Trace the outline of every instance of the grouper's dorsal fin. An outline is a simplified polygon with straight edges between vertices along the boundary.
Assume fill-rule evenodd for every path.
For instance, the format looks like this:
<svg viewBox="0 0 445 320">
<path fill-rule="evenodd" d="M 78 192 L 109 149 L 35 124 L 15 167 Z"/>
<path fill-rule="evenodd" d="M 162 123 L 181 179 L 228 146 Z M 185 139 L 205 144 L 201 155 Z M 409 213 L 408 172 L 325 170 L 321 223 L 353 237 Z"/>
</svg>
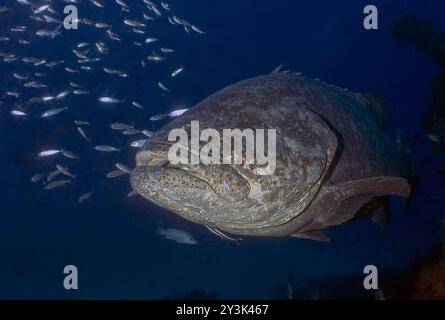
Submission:
<svg viewBox="0 0 445 320">
<path fill-rule="evenodd" d="M 283 69 L 285 65 L 284 63 L 280 65 L 274 69 L 271 73 L 272 74 L 287 73 L 289 73 L 289 70 L 283 70 Z"/>
</svg>

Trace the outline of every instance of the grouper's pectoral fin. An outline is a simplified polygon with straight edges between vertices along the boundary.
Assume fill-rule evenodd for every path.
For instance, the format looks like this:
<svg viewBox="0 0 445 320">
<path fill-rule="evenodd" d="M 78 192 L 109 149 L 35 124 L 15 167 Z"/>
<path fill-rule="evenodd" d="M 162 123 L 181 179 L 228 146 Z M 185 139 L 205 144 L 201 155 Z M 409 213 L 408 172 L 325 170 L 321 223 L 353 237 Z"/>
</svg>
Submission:
<svg viewBox="0 0 445 320">
<path fill-rule="evenodd" d="M 330 242 L 330 238 L 324 231 L 320 230 L 314 230 L 316 231 L 312 231 L 297 233 L 290 235 L 290 237 L 306 239 L 325 242 Z"/>
<path fill-rule="evenodd" d="M 322 230 L 330 227 L 347 223 L 359 218 L 368 217 L 379 223 L 384 224 L 387 214 L 383 211 L 376 211 L 380 206 L 372 206 L 375 200 L 382 199 L 387 196 L 396 196 L 404 198 L 408 198 L 410 194 L 410 185 L 406 179 L 398 177 L 372 177 L 351 181 L 338 185 L 327 185 L 322 188 L 316 198 L 307 209 L 301 214 L 300 219 L 305 221 L 304 225 L 294 231 L 290 236 L 321 241 L 329 241 L 329 238 Z M 383 202 L 376 201 L 376 205 Z"/>
<path fill-rule="evenodd" d="M 345 195 L 351 195 L 351 196 L 364 194 L 368 195 L 379 196 L 396 196 L 404 198 L 409 198 L 411 190 L 408 180 L 404 178 L 398 177 L 369 177 L 371 178 L 366 178 L 352 181 L 338 186 L 340 192 Z"/>
<path fill-rule="evenodd" d="M 354 219 L 361 208 L 375 198 L 387 196 L 396 196 L 404 198 L 408 198 L 410 194 L 410 186 L 406 178 L 395 177 L 372 177 L 348 182 L 344 184 L 332 187 L 331 191 L 326 193 L 320 197 L 320 203 L 323 213 L 315 218 L 316 223 L 324 227 L 342 224 Z M 381 218 L 376 213 L 375 218 L 373 212 L 370 212 L 369 216 L 377 221 L 383 222 Z M 324 208 L 323 203 L 331 207 Z M 337 205 L 332 206 L 335 202 Z"/>
</svg>

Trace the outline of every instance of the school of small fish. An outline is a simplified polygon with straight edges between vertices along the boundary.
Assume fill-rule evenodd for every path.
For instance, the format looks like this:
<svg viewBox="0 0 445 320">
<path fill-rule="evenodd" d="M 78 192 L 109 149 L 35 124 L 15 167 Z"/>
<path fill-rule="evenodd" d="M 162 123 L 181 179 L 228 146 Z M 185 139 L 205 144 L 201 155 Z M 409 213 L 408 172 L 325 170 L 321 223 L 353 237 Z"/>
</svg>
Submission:
<svg viewBox="0 0 445 320">
<path fill-rule="evenodd" d="M 63 147 L 64 136 L 58 136 L 59 145 L 49 145 L 41 141 L 36 141 L 36 147 L 39 151 L 33 157 L 43 164 L 29 180 L 34 184 L 39 185 L 46 191 L 72 187 L 74 183 L 82 184 L 80 174 L 70 170 L 82 161 L 109 160 L 109 170 L 98 183 L 130 175 L 132 168 L 116 158 L 143 147 L 163 121 L 183 115 L 190 109 L 182 105 L 168 106 L 163 114 L 152 112 L 149 106 L 136 92 L 150 90 L 150 94 L 163 98 L 174 95 L 174 89 L 189 70 L 178 58 L 179 48 L 155 32 L 170 28 L 188 37 L 199 37 L 206 34 L 200 27 L 180 17 L 174 5 L 158 0 L 38 0 L 11 0 L 6 4 L 0 4 L 0 22 L 10 24 L 7 28 L 0 29 L 0 68 L 7 70 L 0 93 L 0 108 L 7 108 L 13 121 L 28 121 L 39 122 L 48 132 L 55 131 L 62 125 L 58 120 L 69 120 L 71 132 L 83 149 L 87 148 L 88 153 Z M 141 112 L 137 117 L 146 119 L 147 128 L 136 128 L 133 120 L 115 121 L 107 125 L 110 135 L 109 141 L 94 137 L 95 126 L 99 125 L 97 117 L 88 115 L 84 108 L 94 108 L 106 110 L 113 108 L 132 108 Z M 123 84 L 133 78 L 150 79 L 134 89 L 134 98 L 124 99 L 110 90 L 98 93 L 95 88 L 84 83 L 110 82 Z M 193 245 L 198 243 L 190 234 L 183 230 L 161 228 L 158 233 L 163 237 L 181 244 Z M 82 33 L 64 28 L 66 13 L 63 8 L 68 5 L 75 5 L 79 12 L 78 23 Z M 73 195 L 79 205 L 88 203 L 98 192 L 96 186 L 82 186 L 83 191 Z M 239 244 L 241 239 L 232 238 L 215 228 L 207 227 L 210 232 L 219 238 Z M 137 49 L 135 57 L 118 56 L 123 51 L 127 52 L 131 46 Z M 137 69 L 128 67 L 127 59 L 141 59 Z M 43 53 L 41 47 L 50 48 L 57 41 L 55 48 L 66 47 L 69 53 L 56 49 Z M 154 67 L 163 67 L 161 75 L 151 73 Z M 115 133 L 127 138 L 125 143 L 115 137 Z M 136 196 L 137 192 L 130 190 L 128 197 Z M 90 163 L 92 170 L 98 167 Z M 114 18 L 117 12 L 119 19 Z M 152 83 L 149 90 L 148 82 Z"/>
<path fill-rule="evenodd" d="M 73 185 L 78 174 L 71 172 L 70 166 L 74 161 L 110 157 L 109 173 L 103 176 L 104 179 L 113 179 L 127 175 L 132 171 L 129 166 L 115 159 L 125 151 L 140 148 L 148 141 L 161 120 L 180 116 L 189 109 L 183 106 L 169 107 L 165 113 L 155 114 L 139 98 L 128 100 L 118 96 L 111 91 L 98 95 L 94 89 L 85 85 L 86 80 L 123 82 L 140 75 L 151 77 L 151 68 L 168 62 L 159 78 L 150 78 L 152 94 L 162 97 L 174 93 L 174 88 L 188 70 L 176 57 L 178 49 L 166 39 L 162 39 L 156 30 L 171 28 L 178 32 L 184 31 L 184 37 L 199 37 L 205 34 L 198 26 L 184 19 L 173 5 L 164 1 L 146 0 L 12 0 L 0 5 L 0 20 L 9 26 L 0 30 L 0 66 L 10 70 L 3 78 L 3 84 L 0 94 L 0 106 L 7 109 L 14 121 L 40 121 L 47 131 L 57 129 L 57 119 L 69 117 L 72 127 L 72 134 L 77 136 L 80 144 L 87 144 L 89 155 L 63 147 L 63 136 L 60 145 L 48 145 L 44 142 L 35 142 L 40 151 L 34 157 L 45 164 L 30 179 L 33 184 L 41 184 L 43 189 L 48 191 Z M 136 128 L 130 121 L 109 123 L 110 141 L 99 140 L 94 135 L 94 126 L 99 120 L 85 116 L 84 108 L 131 108 L 141 111 L 140 117 L 145 117 L 148 128 Z M 78 10 L 78 27 L 82 32 L 65 29 L 64 20 L 67 15 L 63 8 L 68 5 L 74 5 Z M 70 50 L 69 56 L 61 52 L 59 57 L 56 49 L 48 55 L 35 47 L 50 47 L 54 41 Z M 75 195 L 79 204 L 87 203 L 96 192 L 95 186 L 88 186 L 82 194 Z M 117 60 L 113 53 L 119 54 L 120 49 L 134 46 L 140 55 L 133 57 L 121 57 Z M 140 59 L 140 68 L 136 70 L 126 67 L 126 59 Z M 115 132 L 127 138 L 125 145 L 113 139 Z M 149 90 L 147 85 L 141 82 L 141 87 L 134 90 Z M 132 191 L 127 196 L 135 196 L 136 192 Z M 111 16 L 106 10 L 113 11 Z"/>
</svg>

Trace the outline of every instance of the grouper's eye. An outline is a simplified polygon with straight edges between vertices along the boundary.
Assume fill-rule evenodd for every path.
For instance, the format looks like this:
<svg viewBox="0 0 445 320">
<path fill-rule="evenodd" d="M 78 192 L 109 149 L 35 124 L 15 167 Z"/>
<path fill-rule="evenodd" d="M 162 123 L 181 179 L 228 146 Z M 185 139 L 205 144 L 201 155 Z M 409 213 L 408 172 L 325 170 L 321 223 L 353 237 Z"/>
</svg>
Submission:
<svg viewBox="0 0 445 320">
<path fill-rule="evenodd" d="M 180 164 L 176 165 L 172 164 L 170 161 L 166 160 L 165 161 L 165 162 L 160 165 L 161 168 L 166 169 L 175 169 L 179 170 L 188 171 L 188 167 Z"/>
<path fill-rule="evenodd" d="M 170 161 L 167 160 L 162 164 L 161 165 L 162 168 L 167 168 L 171 166 L 171 165 Z"/>
</svg>

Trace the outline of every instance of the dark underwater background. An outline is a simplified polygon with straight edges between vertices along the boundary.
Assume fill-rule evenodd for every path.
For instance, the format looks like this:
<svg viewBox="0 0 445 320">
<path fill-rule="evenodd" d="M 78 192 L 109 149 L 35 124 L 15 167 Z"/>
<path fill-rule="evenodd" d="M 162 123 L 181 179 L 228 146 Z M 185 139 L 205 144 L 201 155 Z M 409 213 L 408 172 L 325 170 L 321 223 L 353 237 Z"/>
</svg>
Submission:
<svg viewBox="0 0 445 320">
<path fill-rule="evenodd" d="M 134 166 L 134 150 L 127 150 L 122 156 L 104 156 L 90 151 L 90 147 L 80 140 L 70 117 L 62 115 L 46 122 L 11 118 L 6 100 L 0 109 L 0 299 L 154 299 L 177 298 L 238 299 L 286 299 L 288 282 L 291 278 L 297 297 L 303 299 L 374 299 L 374 294 L 363 289 L 363 270 L 366 265 L 375 265 L 380 270 L 380 288 L 389 297 L 395 294 L 420 256 L 428 255 L 442 240 L 441 222 L 445 217 L 445 178 L 437 173 L 445 167 L 444 156 L 434 152 L 421 121 L 427 111 L 431 80 L 441 72 L 432 59 L 418 50 L 393 38 L 388 30 L 392 21 L 401 15 L 412 13 L 431 22 L 440 30 L 445 30 L 445 2 L 437 0 L 358 1 L 232 0 L 219 1 L 199 0 L 171 0 L 171 4 L 177 12 L 203 29 L 207 35 L 198 36 L 157 26 L 156 36 L 178 49 L 169 67 L 184 65 L 188 69 L 182 81 L 172 84 L 172 94 L 161 96 L 155 85 L 163 72 L 162 67 L 141 72 L 140 59 L 131 47 L 111 50 L 109 66 L 124 67 L 137 75 L 121 82 L 99 75 L 81 81 L 93 96 L 108 94 L 142 102 L 146 107 L 145 114 L 132 107 L 101 107 L 92 97 L 80 97 L 69 107 L 77 109 L 82 118 L 93 123 L 87 132 L 98 141 L 122 142 L 122 138 L 109 130 L 109 124 L 118 120 L 126 120 L 146 129 L 160 128 L 149 121 L 151 115 L 166 112 L 171 105 L 180 104 L 191 106 L 224 87 L 243 79 L 269 72 L 282 63 L 290 70 L 359 92 L 378 93 L 386 97 L 391 106 L 390 132 L 410 139 L 411 160 L 421 181 L 409 207 L 399 200 L 391 201 L 391 224 L 386 230 L 367 219 L 327 230 L 333 240 L 329 243 L 292 239 L 247 239 L 239 246 L 215 237 L 204 228 L 187 222 L 140 198 L 127 198 L 130 187 L 127 177 L 111 180 L 104 179 L 104 174 L 112 169 L 116 160 Z M 30 177 L 46 164 L 35 156 L 42 148 L 62 144 L 87 160 L 71 166 L 79 176 L 74 185 L 48 192 L 30 183 Z M 71 52 L 72 44 L 82 41 L 95 41 L 82 28 L 34 48 L 41 56 L 75 58 Z M 200 242 L 198 246 L 186 246 L 164 239 L 156 233 L 159 226 L 186 230 Z M 363 9 L 369 3 L 379 8 L 380 30 L 367 31 L 362 27 Z M 71 263 L 79 269 L 79 291 L 63 289 L 63 267 Z M 15 66 L 0 63 L 1 92 L 15 88 L 10 79 Z M 122 19 L 121 13 L 107 0 L 108 10 L 99 12 L 102 20 Z M 16 24 L 30 24 L 25 13 L 17 15 L 17 21 L 0 21 L 1 30 Z M 78 195 L 96 189 L 90 202 L 83 205 L 77 203 Z M 49 84 L 60 89 L 60 77 L 67 77 L 61 72 Z M 21 47 L 0 49 L 20 54 Z M 1 1 L 16 7 L 15 1 Z"/>
</svg>

